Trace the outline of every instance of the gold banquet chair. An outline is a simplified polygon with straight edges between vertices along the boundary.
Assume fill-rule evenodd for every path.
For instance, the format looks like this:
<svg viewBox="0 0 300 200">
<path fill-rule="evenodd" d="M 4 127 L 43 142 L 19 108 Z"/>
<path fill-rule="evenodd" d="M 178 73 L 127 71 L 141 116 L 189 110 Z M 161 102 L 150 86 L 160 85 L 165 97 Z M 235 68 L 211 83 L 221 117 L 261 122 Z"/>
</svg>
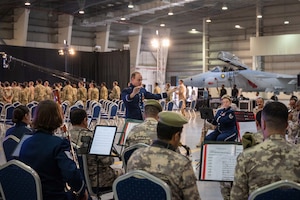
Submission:
<svg viewBox="0 0 300 200">
<path fill-rule="evenodd" d="M 282 181 L 275 182 L 262 187 L 257 189 L 251 193 L 248 199 L 249 200 L 299 200 L 300 198 L 300 184 L 292 181 L 286 180 L 280 180 Z"/>
<path fill-rule="evenodd" d="M 171 200 L 171 192 L 169 186 L 165 182 L 158 178 L 152 175 L 145 171 L 139 170 L 134 170 L 123 175 L 119 177 L 114 181 L 113 186 L 113 192 L 115 200 L 142 200 L 140 199 L 147 200 L 151 200 L 155 199 L 164 200 Z"/>
<path fill-rule="evenodd" d="M 20 161 L 16 160 L 11 160 L 0 167 L 0 189 L 2 197 L 6 200 L 42 200 L 42 193 L 41 182 L 38 174 L 32 168 Z"/>
</svg>

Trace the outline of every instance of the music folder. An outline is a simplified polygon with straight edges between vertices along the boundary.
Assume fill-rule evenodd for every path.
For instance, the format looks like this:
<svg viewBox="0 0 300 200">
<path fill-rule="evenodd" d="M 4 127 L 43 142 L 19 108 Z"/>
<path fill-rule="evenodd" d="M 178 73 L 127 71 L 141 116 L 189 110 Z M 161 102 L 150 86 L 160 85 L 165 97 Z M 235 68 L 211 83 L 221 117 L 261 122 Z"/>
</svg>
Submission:
<svg viewBox="0 0 300 200">
<path fill-rule="evenodd" d="M 117 128 L 116 126 L 111 126 L 97 125 L 94 130 L 94 132 L 92 142 L 90 147 L 89 154 L 96 155 L 108 156 L 112 156 L 112 149 L 114 141 Z"/>
<path fill-rule="evenodd" d="M 34 135 L 24 134 L 21 139 L 20 141 L 14 150 L 12 154 L 12 157 L 19 157 L 20 152 L 22 144 L 25 143 L 23 142 Z"/>
<path fill-rule="evenodd" d="M 213 110 L 212 108 L 203 107 L 205 108 L 200 108 L 200 111 L 201 119 L 208 119 L 210 120 L 214 119 L 214 115 Z"/>
</svg>

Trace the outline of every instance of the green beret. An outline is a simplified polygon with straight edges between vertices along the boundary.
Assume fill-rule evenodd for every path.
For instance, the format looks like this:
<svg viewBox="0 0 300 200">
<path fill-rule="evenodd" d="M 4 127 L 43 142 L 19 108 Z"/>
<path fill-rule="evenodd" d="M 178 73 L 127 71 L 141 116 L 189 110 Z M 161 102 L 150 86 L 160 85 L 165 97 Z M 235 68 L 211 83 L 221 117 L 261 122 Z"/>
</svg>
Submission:
<svg viewBox="0 0 300 200">
<path fill-rule="evenodd" d="M 158 114 L 159 118 L 159 122 L 168 126 L 175 127 L 183 127 L 184 124 L 188 123 L 188 121 L 183 115 L 176 112 L 169 111 L 165 111 Z"/>
<path fill-rule="evenodd" d="M 232 101 L 231 97 L 228 95 L 226 94 L 222 96 L 221 98 L 222 100 L 225 99 L 229 99 L 227 100 Z"/>
<path fill-rule="evenodd" d="M 158 101 L 153 99 L 149 99 L 145 101 L 145 106 L 152 106 L 156 107 L 159 111 L 160 113 L 162 111 L 162 107 Z"/>
</svg>

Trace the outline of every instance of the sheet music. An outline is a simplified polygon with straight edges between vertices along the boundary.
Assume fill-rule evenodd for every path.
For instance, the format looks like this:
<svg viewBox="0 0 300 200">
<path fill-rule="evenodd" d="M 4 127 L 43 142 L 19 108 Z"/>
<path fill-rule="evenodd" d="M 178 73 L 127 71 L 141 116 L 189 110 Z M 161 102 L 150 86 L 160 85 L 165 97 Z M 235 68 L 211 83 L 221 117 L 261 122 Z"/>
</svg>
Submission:
<svg viewBox="0 0 300 200">
<path fill-rule="evenodd" d="M 128 136 L 130 131 L 131 131 L 133 127 L 141 123 L 129 122 L 128 123 L 125 131 L 125 135 L 123 143 L 124 145 L 126 142 L 126 140 Z"/>
<path fill-rule="evenodd" d="M 236 164 L 236 159 L 239 154 L 243 151 L 243 149 L 242 145 L 232 144 L 205 144 L 203 147 L 202 156 L 201 171 L 200 169 L 201 174 L 200 179 L 202 180 L 225 181 L 233 181 L 234 177 L 234 173 Z"/>
<path fill-rule="evenodd" d="M 96 126 L 95 130 L 94 131 L 94 135 L 89 154 L 104 155 L 109 155 L 111 154 L 111 150 L 114 140 L 115 135 L 117 128 L 118 127 L 112 126 Z"/>
</svg>

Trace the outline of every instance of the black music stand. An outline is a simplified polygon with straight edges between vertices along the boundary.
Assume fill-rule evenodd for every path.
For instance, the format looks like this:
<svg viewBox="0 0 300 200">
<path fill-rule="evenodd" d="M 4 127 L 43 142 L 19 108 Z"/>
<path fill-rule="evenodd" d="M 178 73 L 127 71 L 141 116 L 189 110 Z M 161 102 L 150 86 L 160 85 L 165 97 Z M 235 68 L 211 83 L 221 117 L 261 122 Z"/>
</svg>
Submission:
<svg viewBox="0 0 300 200">
<path fill-rule="evenodd" d="M 206 129 L 206 120 L 212 120 L 214 119 L 214 115 L 213 110 L 212 108 L 205 107 L 201 107 L 203 108 L 200 108 L 200 115 L 202 120 L 203 118 L 204 122 L 203 129 L 200 140 L 199 144 L 196 146 L 199 147 L 201 146 L 203 142 L 207 132 Z"/>
</svg>

